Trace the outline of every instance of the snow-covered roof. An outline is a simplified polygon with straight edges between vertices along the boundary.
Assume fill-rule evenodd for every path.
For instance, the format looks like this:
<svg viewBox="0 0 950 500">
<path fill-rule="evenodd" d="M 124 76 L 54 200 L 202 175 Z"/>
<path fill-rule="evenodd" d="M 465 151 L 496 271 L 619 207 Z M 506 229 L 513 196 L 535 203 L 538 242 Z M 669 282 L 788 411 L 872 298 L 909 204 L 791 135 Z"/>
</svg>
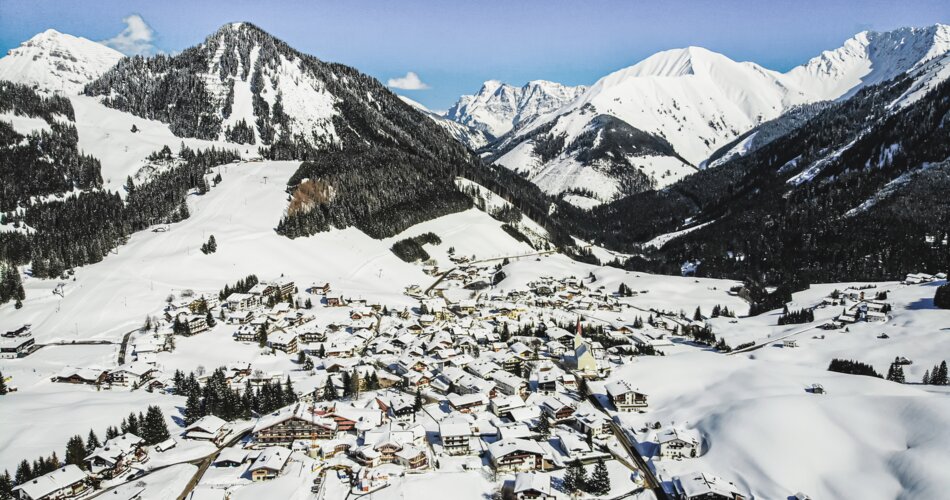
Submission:
<svg viewBox="0 0 950 500">
<path fill-rule="evenodd" d="M 263 469 L 275 471 L 281 471 L 289 458 L 291 450 L 281 447 L 267 447 L 262 450 L 260 454 L 248 470 L 252 472 Z"/>
<path fill-rule="evenodd" d="M 521 472 L 516 475 L 514 487 L 514 493 L 517 494 L 522 492 L 535 491 L 548 495 L 552 495 L 550 475 L 533 472 Z"/>
<path fill-rule="evenodd" d="M 721 496 L 725 498 L 734 498 L 735 494 L 739 493 L 734 484 L 721 478 L 703 473 L 698 473 L 684 474 L 674 478 L 674 487 L 682 493 L 685 498 L 696 498 L 705 497 L 705 495 L 712 495 Z"/>
<path fill-rule="evenodd" d="M 13 491 L 21 491 L 31 499 L 37 499 L 44 498 L 51 494 L 78 482 L 83 480 L 88 476 L 78 466 L 70 464 L 20 485 L 14 488 Z"/>
<path fill-rule="evenodd" d="M 491 456 L 495 458 L 500 458 L 516 452 L 524 452 L 533 454 L 544 455 L 545 453 L 539 443 L 531 440 L 514 438 L 516 439 L 504 439 L 493 443 L 488 446 L 488 451 Z"/>
</svg>

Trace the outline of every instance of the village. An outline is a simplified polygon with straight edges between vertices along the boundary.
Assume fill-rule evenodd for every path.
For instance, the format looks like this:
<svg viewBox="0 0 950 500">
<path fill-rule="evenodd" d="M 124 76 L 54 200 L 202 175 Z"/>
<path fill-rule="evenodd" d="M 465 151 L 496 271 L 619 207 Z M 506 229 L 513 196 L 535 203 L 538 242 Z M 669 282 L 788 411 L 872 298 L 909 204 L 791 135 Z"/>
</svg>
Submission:
<svg viewBox="0 0 950 500">
<path fill-rule="evenodd" d="M 702 318 L 686 319 L 686 314 L 637 310 L 617 298 L 648 291 L 606 290 L 593 276 L 537 279 L 521 290 L 497 291 L 492 285 L 505 270 L 502 262 L 473 263 L 466 257 L 453 257 L 454 268 L 425 267 L 435 282 L 427 289 L 411 285 L 404 292 L 419 305 L 400 309 L 341 295 L 328 283 L 299 284 L 286 276 L 261 282 L 253 275 L 215 294 L 187 292 L 169 296 L 166 305 L 126 340 L 123 364 L 111 369 L 87 366 L 68 366 L 51 379 L 54 383 L 83 384 L 110 391 L 143 391 L 184 396 L 189 378 L 196 388 L 224 384 L 237 401 L 278 388 L 278 400 L 240 411 L 210 409 L 189 397 L 180 431 L 153 447 L 132 433 L 114 437 L 86 458 L 87 467 L 69 465 L 22 487 L 22 498 L 84 498 L 98 494 L 90 485 L 111 489 L 149 474 L 148 456 L 178 453 L 195 463 L 199 455 L 207 465 L 189 486 L 187 499 L 225 498 L 246 485 L 288 477 L 305 482 L 317 498 L 340 498 L 377 492 L 408 476 L 482 470 L 500 498 L 543 499 L 583 495 L 612 497 L 642 494 L 683 498 L 745 498 L 731 481 L 705 473 L 679 475 L 664 490 L 640 454 L 635 432 L 618 424 L 618 414 L 649 412 L 650 394 L 631 381 L 607 381 L 613 369 L 639 356 L 663 355 L 663 349 L 685 343 L 708 349 L 685 335 L 706 327 Z M 175 343 L 223 330 L 232 341 L 293 364 L 292 370 L 262 371 L 240 362 L 188 374 L 163 369 L 162 357 L 175 351 Z M 656 422 L 653 435 L 654 460 L 689 460 L 703 453 L 702 441 L 694 431 Z"/>
<path fill-rule="evenodd" d="M 142 488 L 121 488 L 177 460 L 203 465 L 185 491 L 189 499 L 224 499 L 247 485 L 289 478 L 304 482 L 316 499 L 368 495 L 414 476 L 480 470 L 502 499 L 551 499 L 585 495 L 611 498 L 643 494 L 645 498 L 746 499 L 734 482 L 702 471 L 659 480 L 653 468 L 658 461 L 690 461 L 705 452 L 701 436 L 693 429 L 658 421 L 638 429 L 629 428 L 622 415 L 650 412 L 650 393 L 629 380 L 608 380 L 613 370 L 640 356 L 655 356 L 684 345 L 716 351 L 706 319 L 726 319 L 733 313 L 717 308 L 712 318 L 636 308 L 620 299 L 649 291 L 606 290 L 594 276 L 536 279 L 524 289 L 501 291 L 492 286 L 504 272 L 504 263 L 472 263 L 470 258 L 453 256 L 454 267 L 444 272 L 432 264 L 424 269 L 435 281 L 426 289 L 413 285 L 404 290 L 419 305 L 400 309 L 336 293 L 330 283 L 298 284 L 287 276 L 260 282 L 253 274 L 216 294 L 187 292 L 169 296 L 160 314 L 153 315 L 122 345 L 124 362 L 115 368 L 68 366 L 50 380 L 55 383 L 91 385 L 107 391 L 143 391 L 180 396 L 214 386 L 234 396 L 236 408 L 207 406 L 208 392 L 190 397 L 182 415 L 182 428 L 160 443 L 150 443 L 131 432 L 114 435 L 87 454 L 83 467 L 68 465 L 16 488 L 21 499 L 91 498 L 107 490 L 133 500 Z M 293 365 L 291 370 L 264 371 L 240 362 L 196 373 L 164 370 L 162 360 L 181 340 L 210 334 L 210 330 Z M 841 329 L 860 321 L 887 321 L 887 293 L 866 287 L 832 292 L 812 309 L 843 308 L 841 313 L 820 324 L 821 329 Z M 36 348 L 27 326 L 2 336 L 4 358 L 26 357 Z M 910 275 L 906 284 L 928 283 L 944 276 Z M 797 347 L 795 339 L 784 339 L 782 348 Z"/>
</svg>

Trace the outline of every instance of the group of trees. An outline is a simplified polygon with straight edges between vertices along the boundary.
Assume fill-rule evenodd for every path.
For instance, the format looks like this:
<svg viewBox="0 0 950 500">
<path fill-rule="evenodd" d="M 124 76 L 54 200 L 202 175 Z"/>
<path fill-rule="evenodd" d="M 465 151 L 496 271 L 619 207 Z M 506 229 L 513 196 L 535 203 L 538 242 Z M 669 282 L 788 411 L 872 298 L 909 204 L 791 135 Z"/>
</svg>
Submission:
<svg viewBox="0 0 950 500">
<path fill-rule="evenodd" d="M 948 376 L 948 369 L 946 361 L 942 361 L 939 365 L 935 365 L 931 370 L 926 370 L 921 382 L 926 385 L 950 385 L 950 376 Z"/>
<path fill-rule="evenodd" d="M 214 235 L 210 235 L 210 236 L 207 242 L 202 244 L 200 250 L 201 248 L 202 253 L 206 254 L 210 254 L 216 252 L 217 248 L 216 241 Z"/>
<path fill-rule="evenodd" d="M 575 494 L 581 491 L 597 496 L 606 496 L 610 491 L 611 483 L 606 465 L 602 458 L 597 461 L 592 472 L 589 476 L 580 462 L 578 461 L 571 462 L 568 466 L 563 481 L 563 486 L 565 491 L 570 494 Z"/>
<path fill-rule="evenodd" d="M 237 281 L 234 285 L 230 286 L 226 284 L 222 290 L 218 294 L 219 300 L 226 300 L 228 296 L 234 293 L 247 293 L 254 286 L 260 282 L 256 275 L 252 274 L 244 278 Z"/>
<path fill-rule="evenodd" d="M 343 371 L 341 375 L 342 395 L 338 392 L 331 378 L 327 377 L 322 389 L 315 392 L 315 397 L 320 401 L 335 401 L 342 397 L 345 398 L 357 397 L 363 389 L 371 391 L 380 389 L 380 382 L 378 376 L 375 371 L 370 371 L 368 375 L 361 376 L 358 370 L 353 370 L 353 372 Z"/>
<path fill-rule="evenodd" d="M 0 305 L 13 300 L 18 310 L 22 305 L 22 300 L 25 300 L 25 293 L 19 271 L 16 266 L 0 261 Z"/>
<path fill-rule="evenodd" d="M 296 402 L 298 397 L 288 376 L 284 383 L 266 381 L 255 389 L 249 379 L 242 390 L 232 389 L 227 380 L 223 368 L 217 368 L 207 379 L 203 387 L 199 382 L 194 372 L 185 374 L 179 370 L 175 372 L 173 379 L 175 394 L 187 396 L 184 415 L 186 424 L 190 424 L 207 415 L 214 415 L 227 421 L 249 418 L 254 414 L 266 414 Z"/>
<path fill-rule="evenodd" d="M 428 232 L 416 236 L 403 239 L 394 243 L 391 250 L 396 256 L 406 262 L 413 262 L 418 260 L 427 261 L 430 257 L 422 245 L 426 244 L 437 245 L 441 244 L 441 239 L 434 233 Z"/>
<path fill-rule="evenodd" d="M 797 311 L 789 311 L 786 306 L 781 316 L 778 319 L 778 325 L 784 325 L 808 323 L 814 321 L 814 314 L 813 310 L 805 308 Z"/>
<path fill-rule="evenodd" d="M 4 81 L 0 83 L 0 113 L 7 113 L 45 120 L 47 128 L 23 134 L 17 132 L 10 122 L 0 120 L 0 212 L 10 211 L 29 202 L 30 197 L 62 193 L 75 189 L 87 189 L 101 187 L 102 182 L 99 161 L 81 153 L 78 148 L 78 134 L 74 123 L 74 111 L 69 100 L 62 96 L 42 96 L 26 85 Z"/>
<path fill-rule="evenodd" d="M 849 374 L 862 375 L 882 378 L 880 374 L 870 365 L 859 361 L 834 358 L 830 363 L 828 369 L 830 371 Z"/>
</svg>

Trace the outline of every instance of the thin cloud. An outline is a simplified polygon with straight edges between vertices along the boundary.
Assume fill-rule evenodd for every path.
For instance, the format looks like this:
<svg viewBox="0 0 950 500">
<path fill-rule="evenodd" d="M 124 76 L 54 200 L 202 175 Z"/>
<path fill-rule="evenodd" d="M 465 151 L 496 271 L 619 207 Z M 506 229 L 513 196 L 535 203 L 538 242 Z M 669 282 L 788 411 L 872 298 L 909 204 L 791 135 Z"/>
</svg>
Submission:
<svg viewBox="0 0 950 500">
<path fill-rule="evenodd" d="M 151 55 L 158 52 L 153 43 L 154 37 L 154 30 L 146 23 L 142 17 L 137 14 L 133 14 L 122 19 L 126 26 L 119 34 L 107 40 L 100 42 L 129 56 L 138 55 Z"/>
<path fill-rule="evenodd" d="M 404 90 L 421 90 L 430 89 L 429 85 L 423 82 L 415 72 L 410 71 L 403 77 L 388 79 L 387 85 L 392 88 Z"/>
</svg>

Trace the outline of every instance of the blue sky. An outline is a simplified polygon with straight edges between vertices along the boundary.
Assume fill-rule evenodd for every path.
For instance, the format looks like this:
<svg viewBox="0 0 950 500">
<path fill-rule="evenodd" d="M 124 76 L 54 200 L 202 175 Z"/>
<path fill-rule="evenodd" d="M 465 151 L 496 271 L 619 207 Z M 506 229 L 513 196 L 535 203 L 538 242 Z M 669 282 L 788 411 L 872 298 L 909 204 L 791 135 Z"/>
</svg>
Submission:
<svg viewBox="0 0 950 500">
<path fill-rule="evenodd" d="M 171 53 L 195 44 L 226 22 L 251 21 L 300 50 L 326 60 L 349 64 L 386 82 L 414 72 L 425 89 L 397 91 L 436 109 L 447 109 L 460 94 L 475 92 L 484 80 L 497 79 L 519 85 L 531 79 L 545 79 L 570 84 L 590 84 L 611 71 L 630 65 L 659 50 L 692 45 L 702 46 L 738 60 L 749 60 L 783 72 L 867 28 L 882 31 L 898 27 L 950 23 L 950 0 L 777 1 L 761 0 L 680 1 L 442 0 L 366 1 L 362 0 L 269 2 L 236 0 L 148 1 L 94 0 L 0 0 L 0 49 L 4 52 L 48 27 L 95 40 L 111 39 L 129 51 L 158 50 Z M 134 25 L 130 31 L 122 20 L 136 13 L 148 26 Z M 143 29 L 151 33 L 143 38 Z"/>
</svg>

